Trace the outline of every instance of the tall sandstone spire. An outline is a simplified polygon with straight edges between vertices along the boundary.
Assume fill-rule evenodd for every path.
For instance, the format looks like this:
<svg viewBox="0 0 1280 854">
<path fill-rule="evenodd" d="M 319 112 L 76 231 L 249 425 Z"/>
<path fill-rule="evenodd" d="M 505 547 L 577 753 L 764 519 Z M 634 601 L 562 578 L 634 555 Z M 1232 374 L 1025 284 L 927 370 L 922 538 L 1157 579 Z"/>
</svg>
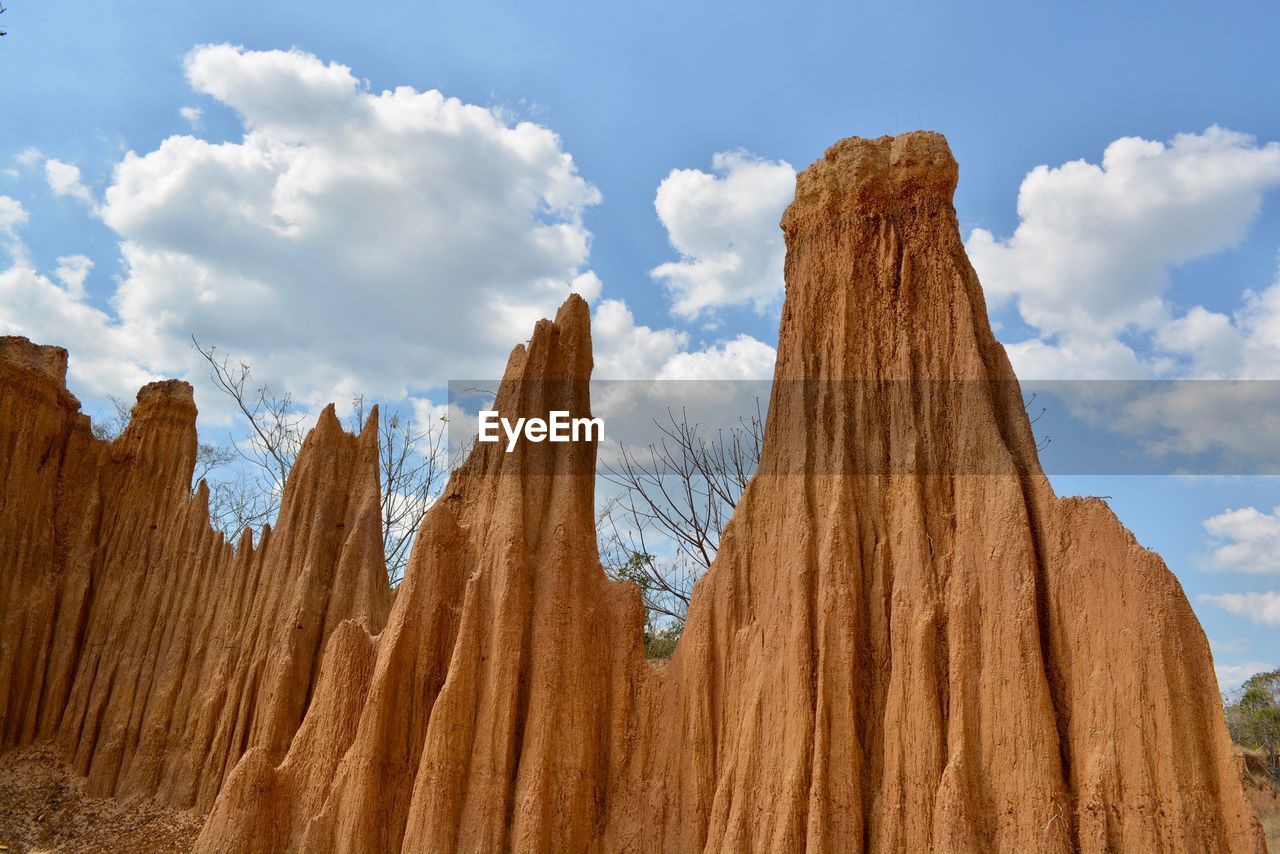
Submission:
<svg viewBox="0 0 1280 854">
<path fill-rule="evenodd" d="M 277 530 L 234 551 L 208 532 L 202 493 L 187 495 L 195 442 L 189 388 L 173 383 L 143 389 L 130 431 L 113 445 L 95 443 L 61 382 L 65 352 L 0 341 L 0 485 L 0 632 L 4 746 L 56 735 L 103 792 L 143 792 L 212 809 L 196 847 L 204 851 L 1264 851 L 1234 766 L 1205 637 L 1173 575 L 1096 500 L 1057 499 L 1042 472 L 1014 373 L 990 329 L 979 283 L 965 256 L 951 200 L 959 171 L 942 136 L 917 132 L 895 138 L 842 140 L 801 176 L 785 219 L 787 293 L 760 471 L 742 497 L 714 564 L 697 586 L 677 654 L 660 669 L 644 660 L 639 591 L 604 577 L 594 540 L 594 444 L 478 445 L 426 516 L 395 602 L 375 576 L 376 480 L 370 473 L 373 436 L 347 437 L 328 412 L 310 439 Z M 511 355 L 495 406 L 506 417 L 590 414 L 591 349 L 588 305 L 574 296 Z"/>
</svg>

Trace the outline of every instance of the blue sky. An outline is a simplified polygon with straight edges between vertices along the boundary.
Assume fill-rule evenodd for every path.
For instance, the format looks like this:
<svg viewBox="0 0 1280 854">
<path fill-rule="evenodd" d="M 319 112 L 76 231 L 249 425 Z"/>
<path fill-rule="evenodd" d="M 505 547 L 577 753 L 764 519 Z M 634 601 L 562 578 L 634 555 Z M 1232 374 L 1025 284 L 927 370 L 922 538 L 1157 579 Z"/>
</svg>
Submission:
<svg viewBox="0 0 1280 854">
<path fill-rule="evenodd" d="M 928 127 L 945 132 L 962 167 L 955 207 L 992 301 L 992 317 L 1022 372 L 1057 370 L 1056 376 L 1265 376 L 1280 343 L 1273 312 L 1244 298 L 1276 286 L 1280 228 L 1280 183 L 1270 145 L 1280 139 L 1273 51 L 1280 15 L 1274 3 L 1150 3 L 542 4 L 64 3 L 11 0 L 0 55 L 0 192 L 11 200 L 8 295 L 0 298 L 0 326 L 85 352 L 71 382 L 89 408 L 151 374 L 189 371 L 182 330 L 249 355 L 278 382 L 295 384 L 308 404 L 384 380 L 376 395 L 425 402 L 445 377 L 499 361 L 527 321 L 573 289 L 593 296 L 602 363 L 621 373 L 641 367 L 668 376 L 766 363 L 776 336 L 775 252 L 765 247 L 792 167 L 803 168 L 838 138 Z M 1115 477 L 1058 479 L 1061 490 L 1111 495 L 1119 516 L 1179 574 L 1225 666 L 1280 665 L 1280 617 L 1268 625 L 1259 607 L 1233 614 L 1199 596 L 1280 591 L 1280 571 L 1234 565 L 1208 572 L 1206 520 L 1234 509 L 1280 507 L 1280 480 L 1259 478 L 1212 479 Z M 287 88 L 347 85 L 312 73 L 329 62 L 347 66 L 369 96 L 404 85 L 498 111 L 492 124 L 449 106 L 405 102 L 396 114 L 473 123 L 459 145 L 424 159 L 394 147 L 386 127 L 325 135 L 372 104 L 339 92 L 332 103 Z M 474 167 L 478 176 L 449 184 L 471 216 L 504 242 L 455 248 L 447 205 L 342 165 L 341 153 L 371 132 L 424 181 Z M 281 223 L 316 223 L 313 267 L 293 262 L 274 231 L 253 246 L 258 265 L 236 257 L 243 208 L 280 203 L 282 184 L 253 182 L 308 146 L 324 155 L 302 160 Z M 487 337 L 471 330 L 455 302 L 458 281 L 409 274 L 496 256 L 485 303 L 510 321 Z M 364 219 L 362 205 L 378 205 L 377 236 L 411 223 L 382 249 L 405 256 L 401 272 L 361 276 L 360 257 L 323 255 L 322 248 Z M 1119 146 L 1138 165 L 1091 175 L 1054 171 L 1018 215 L 1019 188 L 1035 167 L 1099 162 L 1115 141 L 1133 137 L 1167 145 L 1163 153 Z M 265 344 L 262 317 L 241 314 L 268 269 L 297 272 L 269 305 L 291 334 Z M 121 304 L 163 309 L 178 319 L 164 330 L 120 326 Z M 1239 520 L 1232 536 L 1259 549 L 1280 540 L 1265 519 Z M 316 365 L 303 344 L 316 329 L 330 341 L 351 334 L 330 365 Z M 1047 223 L 1059 242 L 1013 237 L 1020 223 Z M 677 213 L 733 210 L 717 231 Z M 247 51 L 299 50 L 282 64 L 246 62 Z M 388 327 L 398 299 L 451 315 L 411 314 Z M 451 333 L 473 348 L 455 367 L 445 357 Z M 523 120 L 555 133 L 527 139 L 505 131 Z M 161 143 L 172 136 L 232 146 L 218 151 Z M 190 56 L 197 45 L 243 45 L 242 51 Z M 243 145 L 247 122 L 269 138 L 258 150 Z M 712 282 L 722 258 L 735 257 L 739 271 Z M 1082 221 L 1062 224 L 1060 200 L 1071 200 Z M 662 185 L 673 213 L 664 220 L 654 208 Z M 502 292 L 502 281 L 539 293 L 537 299 Z M 439 246 L 412 246 L 413 234 L 438 235 Z M 513 199 L 530 207 L 523 217 L 503 218 Z M 423 149 L 448 137 L 435 131 L 412 144 Z M 297 185 L 319 169 L 324 191 Z M 1159 193 L 1184 180 L 1177 205 Z M 557 172 L 559 155 L 572 157 L 573 175 Z M 974 250 L 973 229 L 988 231 L 992 239 Z M 403 364 L 401 375 L 386 377 L 381 362 Z M 492 144 L 496 159 L 467 161 Z M 139 350 L 113 362 L 122 341 Z"/>
</svg>

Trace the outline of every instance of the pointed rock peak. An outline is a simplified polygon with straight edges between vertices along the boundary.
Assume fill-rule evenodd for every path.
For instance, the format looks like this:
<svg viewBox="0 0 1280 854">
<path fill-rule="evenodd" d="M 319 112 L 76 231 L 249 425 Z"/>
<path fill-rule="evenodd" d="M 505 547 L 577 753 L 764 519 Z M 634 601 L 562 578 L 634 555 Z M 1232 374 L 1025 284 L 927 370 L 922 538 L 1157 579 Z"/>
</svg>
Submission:
<svg viewBox="0 0 1280 854">
<path fill-rule="evenodd" d="M 589 308 L 585 300 L 573 293 L 557 311 L 555 320 L 542 319 L 537 322 L 527 347 L 516 347 L 511 353 L 499 388 L 497 404 L 500 411 L 504 402 L 509 406 L 514 398 L 526 401 L 555 398 L 584 414 L 589 409 L 586 387 L 589 382 L 593 365 Z M 522 406 L 519 414 L 546 414 L 535 411 L 528 411 Z"/>
<path fill-rule="evenodd" d="M 567 412 L 570 419 L 590 418 L 590 382 L 592 363 L 589 305 L 577 294 L 570 296 L 557 312 L 555 320 L 539 319 L 527 344 L 513 348 L 492 405 L 493 410 L 513 424 L 523 418 L 548 419 L 551 412 Z M 578 474 L 593 473 L 595 464 L 595 440 L 573 442 L 518 442 L 514 453 L 507 453 L 500 443 L 480 443 L 473 451 L 465 468 L 467 474 L 502 472 Z"/>
<path fill-rule="evenodd" d="M 849 216 L 883 216 L 918 208 L 922 205 L 950 204 L 958 179 L 958 166 L 944 137 L 935 131 L 918 131 L 894 137 L 886 136 L 875 139 L 847 138 L 831 146 L 821 158 L 797 177 L 796 197 L 783 218 L 782 225 L 788 235 L 806 223 L 837 220 Z"/>
<path fill-rule="evenodd" d="M 337 458 L 354 438 L 339 421 L 334 403 L 329 403 L 320 413 L 314 425 L 304 436 L 289 474 L 282 498 L 282 513 L 279 519 L 285 519 L 283 508 L 298 500 L 306 500 L 298 496 L 318 494 L 323 489 L 323 481 Z"/>
<path fill-rule="evenodd" d="M 361 446 L 366 446 L 371 444 L 376 445 L 378 440 L 379 424 L 379 406 L 374 403 L 360 431 L 358 442 Z"/>
<path fill-rule="evenodd" d="M 579 329 L 589 333 L 590 311 L 589 306 L 586 300 L 578 294 L 574 293 L 567 298 L 557 312 L 554 323 L 564 331 L 570 328 Z"/>
<path fill-rule="evenodd" d="M 346 432 L 336 414 L 335 404 L 330 403 L 321 412 L 312 430 L 308 432 L 303 443 L 303 449 L 317 442 L 326 442 L 331 441 Z"/>
<path fill-rule="evenodd" d="M 593 365 L 591 347 L 589 306 L 581 296 L 572 293 L 558 310 L 554 321 L 545 319 L 538 321 L 523 360 L 519 360 L 514 352 L 508 366 L 508 373 L 504 380 L 512 378 L 511 368 L 516 368 L 524 380 L 588 381 Z"/>
<path fill-rule="evenodd" d="M 503 371 L 503 378 L 512 377 L 518 375 L 523 369 L 524 364 L 528 354 L 525 344 L 517 344 L 511 351 Z"/>
<path fill-rule="evenodd" d="M 66 350 L 56 346 L 35 344 L 25 337 L 17 336 L 0 336 L 0 361 L 8 362 L 32 369 L 50 378 L 65 388 L 68 362 L 68 354 Z"/>
</svg>

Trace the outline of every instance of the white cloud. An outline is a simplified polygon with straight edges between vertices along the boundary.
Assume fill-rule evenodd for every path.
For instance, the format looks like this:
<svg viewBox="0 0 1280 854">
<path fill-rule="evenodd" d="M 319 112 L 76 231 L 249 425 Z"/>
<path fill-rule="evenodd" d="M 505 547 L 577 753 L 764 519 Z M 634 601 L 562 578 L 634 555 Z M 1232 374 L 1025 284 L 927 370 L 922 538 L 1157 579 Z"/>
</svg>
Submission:
<svg viewBox="0 0 1280 854">
<path fill-rule="evenodd" d="M 1214 126 L 1200 134 L 1180 134 L 1168 143 L 1125 137 L 1109 144 L 1099 165 L 1077 160 L 1055 168 L 1036 166 L 1023 181 L 1018 198 L 1019 224 L 1012 237 L 1001 239 L 984 229 L 973 230 L 966 247 L 993 306 L 1014 303 L 1024 321 L 1036 330 L 1035 338 L 1009 348 L 1020 375 L 1058 378 L 1151 376 L 1176 368 L 1240 367 L 1226 364 L 1233 334 L 1221 315 L 1213 319 L 1202 309 L 1176 319 L 1165 297 L 1171 268 L 1240 243 L 1258 213 L 1265 193 L 1280 185 L 1280 143 L 1258 144 L 1254 138 Z M 1184 358 L 1201 353 L 1201 366 L 1149 360 L 1135 352 L 1121 336 L 1132 333 L 1158 334 L 1157 345 Z"/>
<path fill-rule="evenodd" d="M 28 147 L 15 156 L 16 161 L 25 168 L 30 168 L 34 166 L 43 159 L 43 154 L 36 148 L 32 147 Z"/>
<path fill-rule="evenodd" d="M 591 238 L 581 214 L 600 199 L 551 130 L 429 91 L 370 91 L 345 67 L 296 51 L 255 52 L 219 44 L 194 49 L 186 61 L 192 89 L 216 99 L 241 116 L 243 138 L 218 144 L 189 135 L 171 135 L 150 152 L 127 153 L 94 213 L 118 235 L 124 272 L 102 311 L 82 299 L 92 263 L 84 256 L 64 256 L 52 277 L 40 274 L 24 260 L 0 277 L 0 330 L 70 347 L 72 385 L 94 394 L 130 394 L 138 384 L 159 375 L 184 375 L 198 384 L 198 398 L 206 414 L 224 403 L 202 385 L 205 372 L 189 338 L 253 365 L 255 379 L 292 391 L 305 411 L 364 392 L 371 399 L 398 400 L 458 377 L 496 377 L 513 342 L 525 339 L 537 318 L 551 315 L 571 292 L 593 301 L 596 377 L 631 379 L 766 376 L 772 370 L 773 349 L 747 336 L 715 341 L 692 352 L 687 332 L 640 325 L 623 301 L 601 299 L 603 283 L 587 266 Z M 703 211 L 719 207 L 719 233 L 757 225 L 753 191 L 783 174 L 788 199 L 795 174 L 789 166 L 722 154 Z M 87 196 L 75 165 L 46 161 L 49 184 L 62 194 Z M 785 200 L 765 200 L 780 268 L 781 246 L 776 221 Z M 26 211 L 0 196 L 0 215 L 20 226 Z M 419 417 L 447 411 L 414 395 L 408 404 Z M 753 266 L 760 260 L 735 237 L 725 245 Z M 694 226 L 674 216 L 677 230 Z"/>
<path fill-rule="evenodd" d="M 8 196 L 0 195 L 0 242 L 9 253 L 15 265 L 25 263 L 27 258 L 26 248 L 22 241 L 18 238 L 17 229 L 28 222 L 29 214 L 19 201 Z"/>
<path fill-rule="evenodd" d="M 776 359 L 776 349 L 748 335 L 741 334 L 733 338 L 698 351 L 677 353 L 667 360 L 658 375 L 661 380 L 768 380 L 772 378 Z"/>
<path fill-rule="evenodd" d="M 1019 377 L 1023 379 L 1059 379 L 1088 380 L 1148 377 L 1152 369 L 1128 345 L 1117 340 L 1088 340 L 1068 339 L 1064 342 L 1051 342 L 1039 338 L 1004 345 Z"/>
<path fill-rule="evenodd" d="M 592 322 L 593 353 L 594 363 L 593 377 L 606 380 L 649 379 L 656 377 L 667 362 L 688 346 L 687 333 L 672 329 L 656 330 L 644 325 L 637 324 L 631 311 L 623 301 L 610 299 L 601 302 L 594 311 Z"/>
<path fill-rule="evenodd" d="M 184 106 L 179 109 L 179 114 L 188 124 L 194 130 L 200 130 L 202 126 L 203 109 L 193 106 Z"/>
<path fill-rule="evenodd" d="M 446 404 L 436 404 L 428 398 L 422 397 L 409 397 L 406 401 L 408 405 L 406 413 L 411 416 L 418 430 L 425 430 L 447 420 L 450 416 L 450 406 Z"/>
<path fill-rule="evenodd" d="M 117 166 L 98 215 L 118 234 L 126 272 L 109 300 L 116 314 L 87 314 L 68 304 L 68 292 L 28 268 L 14 272 L 0 298 L 0 326 L 71 348 L 73 374 L 93 392 L 120 391 L 85 364 L 90 340 L 126 342 L 137 374 L 202 375 L 195 367 L 189 335 L 252 364 L 257 376 L 294 390 L 301 401 L 344 399 L 357 389 L 376 397 L 400 398 L 410 386 L 426 387 L 456 376 L 495 375 L 512 342 L 526 338 L 536 318 L 550 316 L 571 291 L 596 298 L 601 281 L 586 267 L 590 238 L 580 214 L 601 197 L 579 174 L 554 132 L 529 123 L 509 124 L 493 111 L 412 87 L 372 93 L 345 67 L 299 52 L 254 52 L 220 44 L 198 48 L 187 57 L 187 76 L 193 88 L 230 106 L 245 122 L 243 139 L 216 144 L 188 135 L 171 136 L 150 153 L 129 153 Z M 45 167 L 54 191 L 80 196 L 76 167 L 50 160 Z"/>
<path fill-rule="evenodd" d="M 689 335 L 682 331 L 669 328 L 656 329 L 636 323 L 633 313 L 623 301 L 611 299 L 600 303 L 593 313 L 594 378 L 601 380 L 759 380 L 772 378 L 776 352 L 774 348 L 746 334 L 741 334 L 731 339 L 710 343 L 698 349 L 689 349 Z"/>
<path fill-rule="evenodd" d="M 0 195 L 0 233 L 11 238 L 15 236 L 17 227 L 25 224 L 29 218 L 29 214 L 18 200 L 8 196 Z"/>
<path fill-rule="evenodd" d="M 1230 316 L 1197 306 L 1158 331 L 1155 340 L 1158 350 L 1184 360 L 1186 374 L 1199 378 L 1280 379 L 1280 272 L 1274 282 L 1261 292 L 1250 290 L 1244 291 L 1241 307 Z"/>
<path fill-rule="evenodd" d="M 85 282 L 94 265 L 91 259 L 83 255 L 57 257 L 57 267 L 55 271 L 55 276 L 62 284 L 66 292 L 72 299 L 79 300 L 85 298 Z"/>
<path fill-rule="evenodd" d="M 1269 574 L 1280 573 L 1280 506 L 1269 514 L 1252 507 L 1227 510 L 1204 521 L 1203 526 L 1215 544 L 1205 559 L 1206 568 L 1217 570 L 1229 570 L 1255 574 Z M 1277 613 L 1280 620 L 1280 609 Z"/>
<path fill-rule="evenodd" d="M 1251 676 L 1274 669 L 1273 665 L 1265 662 L 1255 661 L 1249 661 L 1238 664 L 1224 665 L 1214 664 L 1220 691 L 1230 691 L 1240 687 Z"/>
<path fill-rule="evenodd" d="M 592 303 L 598 299 L 603 289 L 603 283 L 595 273 L 590 270 L 574 278 L 570 285 L 570 291 L 583 297 L 587 302 Z"/>
<path fill-rule="evenodd" d="M 0 333 L 21 335 L 39 343 L 56 343 L 70 348 L 72 355 L 69 374 L 73 384 L 102 395 L 113 394 L 130 400 L 141 385 L 159 377 L 144 367 L 144 354 L 131 336 L 103 312 L 83 302 L 64 288 L 36 272 L 24 258 L 18 258 L 14 266 L 0 272 Z"/>
<path fill-rule="evenodd" d="M 45 162 L 45 174 L 49 187 L 56 195 L 73 197 L 91 206 L 95 203 L 92 195 L 82 181 L 81 171 L 78 166 L 55 159 L 50 159 Z"/>
<path fill-rule="evenodd" d="M 652 271 L 652 276 L 664 284 L 673 300 L 672 311 L 677 316 L 691 320 L 721 307 L 751 304 L 758 313 L 777 303 L 782 294 L 785 247 L 778 221 L 795 192 L 795 169 L 785 162 L 764 160 L 740 151 L 715 154 L 712 174 L 695 169 L 675 169 L 660 183 L 654 205 L 680 260 L 662 264 Z"/>
<path fill-rule="evenodd" d="M 1261 625 L 1280 626 L 1280 592 L 1270 591 L 1257 593 L 1231 593 L 1212 595 L 1202 595 L 1200 599 L 1211 603 L 1237 616 L 1243 617 L 1253 622 Z"/>
</svg>

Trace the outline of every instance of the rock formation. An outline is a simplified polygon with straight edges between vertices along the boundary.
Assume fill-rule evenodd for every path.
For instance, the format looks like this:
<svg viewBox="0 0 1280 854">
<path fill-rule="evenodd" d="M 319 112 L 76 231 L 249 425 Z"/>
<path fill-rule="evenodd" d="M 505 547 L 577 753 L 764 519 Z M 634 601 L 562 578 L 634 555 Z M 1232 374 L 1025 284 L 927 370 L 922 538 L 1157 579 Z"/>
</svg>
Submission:
<svg viewBox="0 0 1280 854">
<path fill-rule="evenodd" d="M 479 445 L 427 515 L 390 613 L 368 565 L 369 435 L 351 441 L 325 415 L 278 530 L 233 552 L 206 531 L 202 495 L 186 498 L 194 442 L 185 387 L 144 388 L 131 430 L 113 446 L 96 445 L 57 378 L 59 353 L 6 344 L 0 422 L 5 511 L 0 513 L 6 745 L 56 733 L 103 785 L 207 804 L 201 769 L 212 769 L 212 790 L 234 760 L 196 846 L 201 851 L 747 851 L 1263 851 L 1263 840 L 1236 776 L 1205 637 L 1174 577 L 1098 500 L 1057 499 L 1041 471 L 1013 371 L 989 327 L 980 286 L 965 256 L 951 202 L 958 168 L 938 134 L 840 142 L 798 179 L 796 199 L 785 215 L 787 292 L 761 469 L 740 502 L 713 566 L 698 584 L 677 654 L 661 669 L 643 659 L 639 591 L 603 576 L 594 544 L 593 444 Z M 495 406 L 505 417 L 589 414 L 590 340 L 588 306 L 575 296 L 511 355 Z"/>
<path fill-rule="evenodd" d="M 384 625 L 391 601 L 382 555 L 374 417 L 358 439 L 344 432 L 329 408 L 302 448 L 274 531 L 266 528 L 256 548 L 248 534 L 235 549 L 208 525 L 208 488 L 191 489 L 197 444 L 192 387 L 180 381 L 153 383 L 140 390 L 128 428 L 113 442 L 98 441 L 65 385 L 67 352 L 14 338 L 0 339 L 0 749 L 53 738 L 95 795 L 151 795 L 167 806 L 209 808 L 236 761 L 251 747 L 282 758 L 311 699 L 325 642 L 344 619 L 376 632 Z"/>
</svg>

